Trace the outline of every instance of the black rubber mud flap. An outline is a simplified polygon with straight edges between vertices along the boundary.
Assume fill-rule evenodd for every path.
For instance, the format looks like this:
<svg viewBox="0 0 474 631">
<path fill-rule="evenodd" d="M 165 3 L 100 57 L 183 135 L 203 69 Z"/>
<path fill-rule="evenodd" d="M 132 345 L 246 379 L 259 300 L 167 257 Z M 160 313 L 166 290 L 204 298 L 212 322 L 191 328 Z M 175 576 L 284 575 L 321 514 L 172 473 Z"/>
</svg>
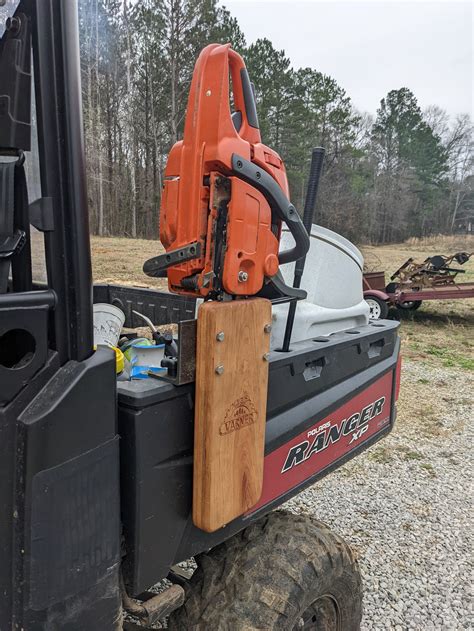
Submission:
<svg viewBox="0 0 474 631">
<path fill-rule="evenodd" d="M 118 464 L 118 436 L 94 449 L 55 467 L 37 473 L 32 480 L 31 552 L 30 583 L 30 607 L 35 610 L 40 610 L 58 603 L 98 583 L 110 573 L 116 573 L 119 560 L 119 498 L 117 492 Z"/>
</svg>

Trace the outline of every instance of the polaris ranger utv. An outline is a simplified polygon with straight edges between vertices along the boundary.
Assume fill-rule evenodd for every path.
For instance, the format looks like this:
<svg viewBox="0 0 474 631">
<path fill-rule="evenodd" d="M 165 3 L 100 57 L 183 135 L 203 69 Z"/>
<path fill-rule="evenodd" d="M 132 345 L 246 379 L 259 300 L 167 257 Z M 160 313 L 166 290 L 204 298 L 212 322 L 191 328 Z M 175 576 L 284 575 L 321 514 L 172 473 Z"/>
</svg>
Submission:
<svg viewBox="0 0 474 631">
<path fill-rule="evenodd" d="M 196 64 L 183 139 L 172 149 L 166 170 L 159 232 L 166 252 L 146 262 L 143 271 L 152 276 L 166 275 L 172 293 L 92 283 L 81 110 L 77 8 L 75 0 L 0 0 L 0 630 L 104 631 L 147 628 L 166 616 L 171 629 L 359 629 L 362 593 L 357 563 L 348 546 L 325 526 L 311 518 L 272 510 L 386 435 L 393 427 L 399 378 L 399 343 L 396 322 L 370 322 L 361 291 L 362 259 L 354 246 L 332 232 L 310 224 L 323 152 L 315 151 L 303 223 L 289 200 L 284 165 L 277 154 L 261 143 L 253 91 L 242 59 L 225 44 L 205 48 Z M 114 351 L 102 345 L 94 349 L 93 301 L 120 306 L 129 327 L 139 326 L 135 310 L 147 315 L 154 324 L 178 323 L 178 335 L 167 343 L 162 375 L 117 382 Z M 44 240 L 45 283 L 36 278 L 38 240 Z M 191 577 L 179 564 L 193 557 L 198 565 Z M 229 72 L 232 77 L 234 114 L 229 106 Z M 34 191 L 36 157 L 40 187 Z M 161 591 L 149 591 L 161 581 Z"/>
</svg>

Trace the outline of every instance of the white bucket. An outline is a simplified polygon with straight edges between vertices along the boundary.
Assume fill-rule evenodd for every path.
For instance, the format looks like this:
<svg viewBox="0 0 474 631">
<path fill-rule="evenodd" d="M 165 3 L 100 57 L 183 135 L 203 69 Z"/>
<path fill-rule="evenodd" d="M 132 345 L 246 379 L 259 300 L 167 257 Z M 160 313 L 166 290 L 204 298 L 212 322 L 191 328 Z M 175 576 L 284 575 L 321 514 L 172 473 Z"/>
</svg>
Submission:
<svg viewBox="0 0 474 631">
<path fill-rule="evenodd" d="M 125 321 L 125 314 L 117 307 L 113 305 L 105 303 L 98 303 L 93 305 L 94 337 L 94 343 L 96 346 L 101 345 L 118 346 L 121 331 Z"/>
</svg>

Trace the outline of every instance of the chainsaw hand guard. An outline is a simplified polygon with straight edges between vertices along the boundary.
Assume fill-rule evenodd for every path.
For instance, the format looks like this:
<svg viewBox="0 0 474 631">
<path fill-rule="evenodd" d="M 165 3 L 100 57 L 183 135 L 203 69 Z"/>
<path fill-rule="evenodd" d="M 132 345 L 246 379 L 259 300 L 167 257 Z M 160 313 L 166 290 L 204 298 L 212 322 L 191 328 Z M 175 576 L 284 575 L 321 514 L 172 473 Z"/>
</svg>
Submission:
<svg viewBox="0 0 474 631">
<path fill-rule="evenodd" d="M 160 239 L 167 253 L 146 261 L 143 271 L 151 276 L 162 276 L 167 272 L 170 291 L 204 297 L 263 295 L 276 298 L 305 298 L 305 292 L 285 285 L 279 271 L 279 265 L 297 260 L 305 255 L 309 248 L 309 238 L 301 219 L 290 201 L 285 167 L 278 154 L 261 143 L 254 93 L 243 59 L 227 45 L 211 44 L 202 51 L 195 66 L 189 97 L 183 139 L 174 145 L 168 157 L 160 213 Z M 295 240 L 295 248 L 278 253 L 282 222 L 286 223 Z M 231 81 L 234 110 L 231 114 L 229 76 Z"/>
</svg>

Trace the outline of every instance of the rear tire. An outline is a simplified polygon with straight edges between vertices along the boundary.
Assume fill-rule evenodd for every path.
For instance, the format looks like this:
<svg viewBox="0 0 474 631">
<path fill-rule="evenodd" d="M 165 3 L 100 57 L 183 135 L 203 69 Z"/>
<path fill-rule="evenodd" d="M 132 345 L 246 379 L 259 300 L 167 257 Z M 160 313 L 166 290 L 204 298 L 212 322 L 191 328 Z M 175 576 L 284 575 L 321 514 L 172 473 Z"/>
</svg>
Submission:
<svg viewBox="0 0 474 631">
<path fill-rule="evenodd" d="M 176 631 L 196 630 L 231 631 L 259 629 L 289 630 L 310 629 L 321 631 L 358 631 L 360 627 L 362 604 L 361 580 L 356 559 L 348 545 L 324 524 L 310 517 L 278 511 L 270 514 L 207 553 L 199 555 L 196 559 L 198 568 L 191 579 L 184 606 L 172 614 L 169 621 L 169 628 Z"/>
<path fill-rule="evenodd" d="M 379 319 L 384 319 L 387 317 L 389 309 L 387 302 L 375 296 L 370 295 L 365 298 L 365 300 L 369 306 L 369 315 L 370 319 L 378 320 Z"/>
</svg>

